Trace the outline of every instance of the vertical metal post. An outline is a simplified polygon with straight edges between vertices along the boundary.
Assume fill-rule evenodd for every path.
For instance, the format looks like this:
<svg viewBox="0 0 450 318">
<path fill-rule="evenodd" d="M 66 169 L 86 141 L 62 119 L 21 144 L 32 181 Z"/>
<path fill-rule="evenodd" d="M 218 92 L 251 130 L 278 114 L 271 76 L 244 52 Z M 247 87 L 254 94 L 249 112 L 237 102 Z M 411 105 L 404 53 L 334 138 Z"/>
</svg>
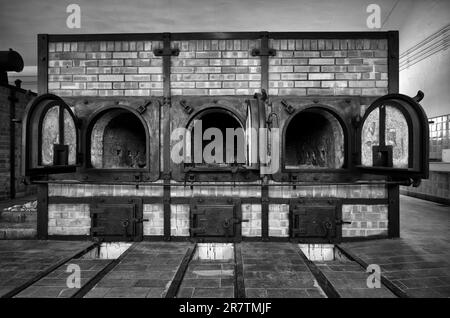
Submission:
<svg viewBox="0 0 450 318">
<path fill-rule="evenodd" d="M 15 157 L 16 153 L 15 126 L 15 121 L 16 103 L 18 100 L 16 97 L 16 89 L 11 87 L 10 88 L 10 95 L 8 98 L 10 103 L 9 112 L 9 128 L 10 146 L 9 148 L 10 152 L 9 156 L 10 168 L 10 198 L 13 199 L 16 197 L 16 164 Z"/>
</svg>

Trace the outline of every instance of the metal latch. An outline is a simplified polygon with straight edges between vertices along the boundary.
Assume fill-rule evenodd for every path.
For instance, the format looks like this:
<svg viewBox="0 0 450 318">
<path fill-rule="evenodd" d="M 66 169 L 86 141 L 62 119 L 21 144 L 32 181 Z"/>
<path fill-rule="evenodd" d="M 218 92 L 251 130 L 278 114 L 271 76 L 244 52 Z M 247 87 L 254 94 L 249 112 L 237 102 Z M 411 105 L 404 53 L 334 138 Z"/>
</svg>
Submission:
<svg viewBox="0 0 450 318">
<path fill-rule="evenodd" d="M 241 223 L 245 222 L 249 222 L 249 220 L 247 219 L 243 219 L 232 217 L 233 218 L 226 219 L 223 223 L 223 227 L 226 228 L 230 228 L 231 226 L 232 225 Z"/>
<path fill-rule="evenodd" d="M 136 223 L 140 223 L 147 222 L 150 220 L 148 219 L 138 218 L 134 218 L 133 217 L 132 222 Z"/>
<path fill-rule="evenodd" d="M 353 222 L 349 221 L 345 221 L 341 219 L 336 219 L 335 224 L 337 225 L 350 224 Z"/>
</svg>

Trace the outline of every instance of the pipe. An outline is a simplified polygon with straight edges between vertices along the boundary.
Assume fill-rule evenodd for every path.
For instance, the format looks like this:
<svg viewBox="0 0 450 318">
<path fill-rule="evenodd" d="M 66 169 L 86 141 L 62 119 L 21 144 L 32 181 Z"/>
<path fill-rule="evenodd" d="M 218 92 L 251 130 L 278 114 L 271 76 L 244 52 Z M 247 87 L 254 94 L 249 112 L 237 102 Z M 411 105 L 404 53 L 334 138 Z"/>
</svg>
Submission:
<svg viewBox="0 0 450 318">
<path fill-rule="evenodd" d="M 8 84 L 8 79 L 7 72 L 12 71 L 16 72 L 20 72 L 23 70 L 24 64 L 22 57 L 19 53 L 11 49 L 7 51 L 0 51 L 0 84 Z"/>
</svg>

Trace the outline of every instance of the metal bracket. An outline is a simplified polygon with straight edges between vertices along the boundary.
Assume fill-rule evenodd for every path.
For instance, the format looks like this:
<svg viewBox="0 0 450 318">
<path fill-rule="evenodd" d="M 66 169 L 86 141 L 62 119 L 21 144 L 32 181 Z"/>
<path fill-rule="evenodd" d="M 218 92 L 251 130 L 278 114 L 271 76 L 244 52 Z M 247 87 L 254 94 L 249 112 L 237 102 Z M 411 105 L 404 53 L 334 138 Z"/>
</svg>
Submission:
<svg viewBox="0 0 450 318">
<path fill-rule="evenodd" d="M 413 100 L 414 100 L 418 103 L 424 98 L 424 94 L 420 89 L 417 93 L 417 94 L 414 98 L 413 96 Z"/>
<path fill-rule="evenodd" d="M 184 110 L 187 114 L 191 114 L 193 112 L 193 108 L 191 106 L 187 105 L 185 100 L 181 100 L 180 103 L 180 104 L 184 109 Z"/>
<path fill-rule="evenodd" d="M 139 114 L 143 114 L 147 109 L 147 107 L 151 105 L 152 103 L 151 101 L 147 101 L 144 105 L 140 105 L 137 109 L 137 111 Z"/>
<path fill-rule="evenodd" d="M 276 50 L 274 49 L 262 49 L 254 48 L 256 49 L 252 49 L 251 54 L 253 56 L 276 56 Z"/>
<path fill-rule="evenodd" d="M 362 119 L 360 115 L 357 115 L 352 117 L 351 122 L 354 128 L 359 128 L 361 124 Z"/>
<path fill-rule="evenodd" d="M 287 103 L 285 99 L 281 100 L 281 103 L 285 110 L 288 114 L 292 114 L 295 110 L 294 107 Z"/>
<path fill-rule="evenodd" d="M 171 49 L 160 48 L 162 49 L 157 49 L 153 50 L 154 55 L 157 56 L 178 56 L 180 52 L 181 51 L 177 48 Z"/>
</svg>

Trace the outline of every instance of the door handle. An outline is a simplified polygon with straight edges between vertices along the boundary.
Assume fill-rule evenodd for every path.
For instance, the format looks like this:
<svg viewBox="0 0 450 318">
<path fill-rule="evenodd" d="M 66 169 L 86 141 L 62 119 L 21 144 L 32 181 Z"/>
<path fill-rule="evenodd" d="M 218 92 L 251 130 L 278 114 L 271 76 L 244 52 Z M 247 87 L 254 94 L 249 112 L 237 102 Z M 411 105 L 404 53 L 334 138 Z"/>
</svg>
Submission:
<svg viewBox="0 0 450 318">
<path fill-rule="evenodd" d="M 237 224 L 245 222 L 249 222 L 249 219 L 247 219 L 233 218 L 235 217 L 227 219 L 223 222 L 223 226 L 224 228 L 228 228 L 233 224 Z"/>
<path fill-rule="evenodd" d="M 341 219 L 336 219 L 335 224 L 338 225 L 348 224 L 352 224 L 352 222 L 350 221 L 345 221 Z"/>
<path fill-rule="evenodd" d="M 131 220 L 135 223 L 140 223 L 147 222 L 150 220 L 148 219 L 138 218 L 134 218 Z"/>
</svg>

